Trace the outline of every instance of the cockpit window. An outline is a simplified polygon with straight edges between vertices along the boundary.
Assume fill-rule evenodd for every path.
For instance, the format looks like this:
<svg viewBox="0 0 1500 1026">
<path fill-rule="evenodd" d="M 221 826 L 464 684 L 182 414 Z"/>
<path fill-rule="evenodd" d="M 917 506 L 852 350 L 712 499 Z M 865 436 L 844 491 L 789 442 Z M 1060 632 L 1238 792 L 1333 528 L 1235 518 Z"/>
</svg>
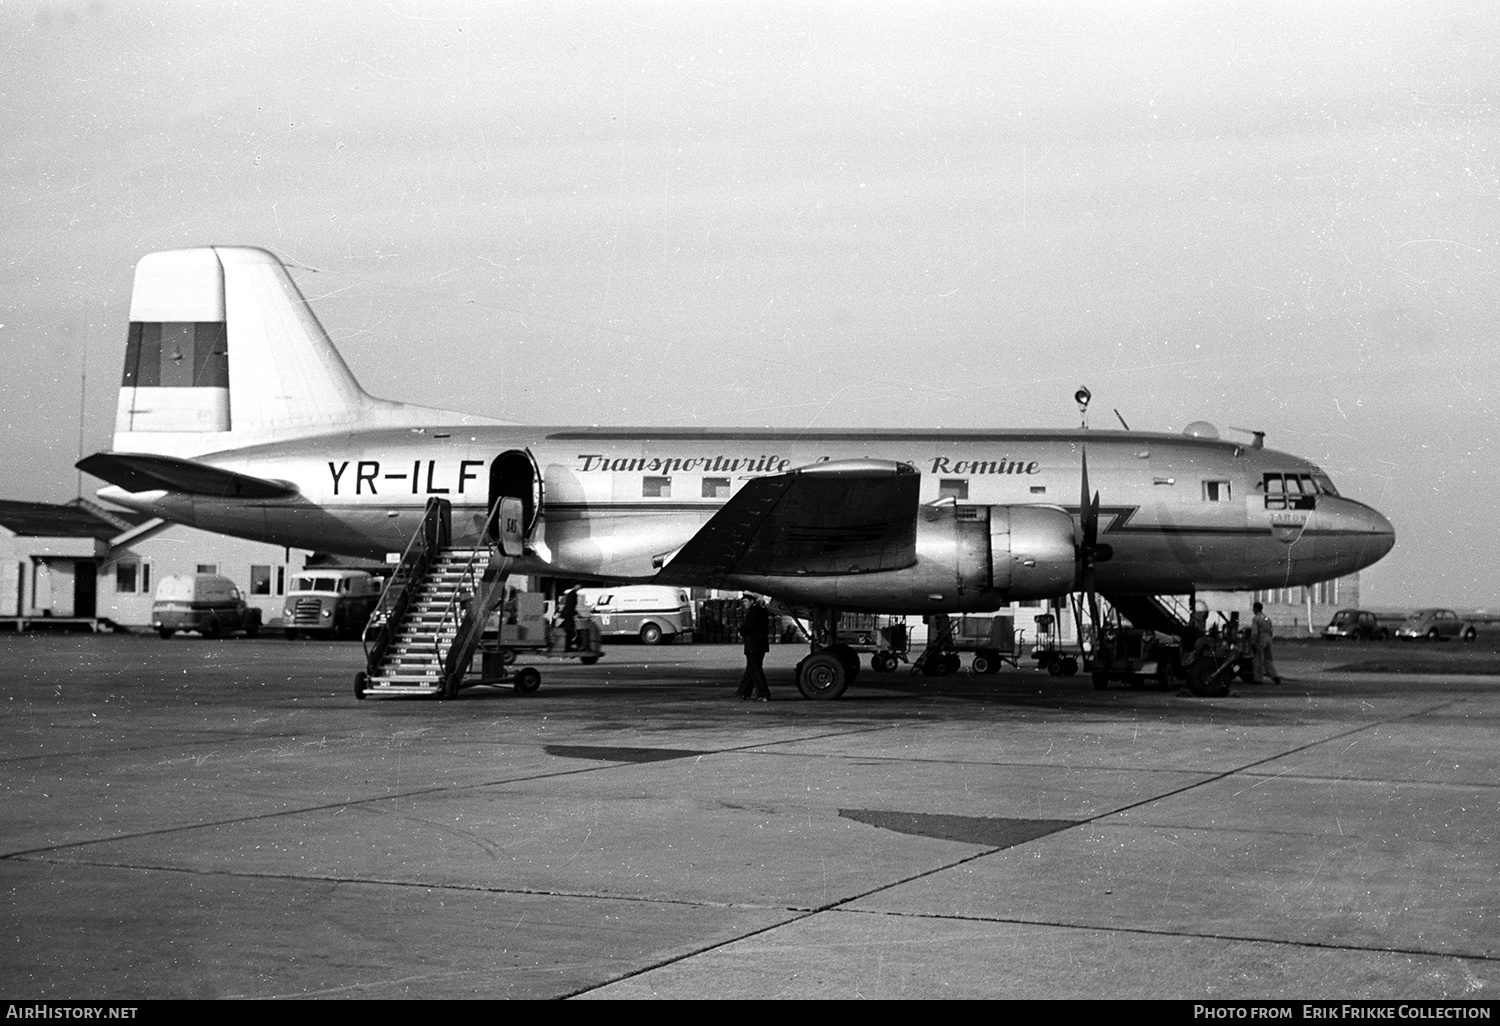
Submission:
<svg viewBox="0 0 1500 1026">
<path fill-rule="evenodd" d="M 1264 473 L 1262 487 L 1265 494 L 1265 509 L 1314 509 L 1318 488 L 1311 473 Z"/>
</svg>

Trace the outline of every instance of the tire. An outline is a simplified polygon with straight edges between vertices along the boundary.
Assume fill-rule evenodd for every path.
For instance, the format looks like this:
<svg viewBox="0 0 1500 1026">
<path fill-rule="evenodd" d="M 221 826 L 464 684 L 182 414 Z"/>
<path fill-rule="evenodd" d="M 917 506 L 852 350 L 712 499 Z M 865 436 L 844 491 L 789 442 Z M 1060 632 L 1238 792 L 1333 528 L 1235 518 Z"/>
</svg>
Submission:
<svg viewBox="0 0 1500 1026">
<path fill-rule="evenodd" d="M 845 670 L 847 683 L 852 684 L 857 678 L 861 668 L 861 662 L 858 655 L 850 646 L 840 644 L 831 646 L 825 650 L 839 658 Z"/>
<path fill-rule="evenodd" d="M 1239 659 L 1228 672 L 1233 676 L 1237 676 L 1242 682 L 1249 684 L 1257 683 L 1254 668 L 1254 663 L 1252 659 Z"/>
<path fill-rule="evenodd" d="M 1441 641 L 1441 635 L 1439 631 L 1435 626 L 1426 633 L 1426 639 L 1432 641 Z"/>
<path fill-rule="evenodd" d="M 354 680 L 354 694 L 357 700 L 364 700 L 366 696 L 365 691 L 365 686 L 368 679 L 366 672 L 362 671 L 356 673 Z"/>
<path fill-rule="evenodd" d="M 294 629 L 283 629 L 283 637 L 288 641 L 295 641 L 300 636 L 298 631 Z"/>
<path fill-rule="evenodd" d="M 254 616 L 248 620 L 244 628 L 244 633 L 247 638 L 256 638 L 261 628 L 261 622 L 259 616 Z"/>
<path fill-rule="evenodd" d="M 1469 642 L 1475 641 L 1477 638 L 1477 631 L 1474 627 L 1470 626 L 1463 631 L 1462 640 Z"/>
<path fill-rule="evenodd" d="M 1079 667 L 1078 660 L 1074 657 L 1069 656 L 1064 658 L 1062 661 L 1061 675 L 1068 677 L 1073 677 L 1078 673 Z"/>
<path fill-rule="evenodd" d="M 1192 694 L 1199 697 L 1221 697 L 1228 694 L 1229 690 L 1230 673 L 1228 667 L 1223 673 L 1217 673 L 1210 659 L 1201 657 L 1187 668 L 1187 687 Z"/>
<path fill-rule="evenodd" d="M 498 651 L 499 662 L 503 665 L 512 665 L 516 660 L 516 654 L 515 650 L 508 648 L 500 648 Z"/>
<path fill-rule="evenodd" d="M 221 627 L 217 618 L 212 618 L 202 631 L 203 636 L 209 638 L 218 638 L 221 633 Z"/>
<path fill-rule="evenodd" d="M 661 643 L 663 639 L 663 633 L 660 627 L 653 623 L 646 623 L 640 628 L 639 636 L 641 643 L 648 645 L 656 645 Z"/>
<path fill-rule="evenodd" d="M 1110 674 L 1106 671 L 1092 671 L 1091 675 L 1093 686 L 1096 690 L 1103 690 L 1107 689 L 1110 681 Z"/>
<path fill-rule="evenodd" d="M 530 694 L 536 692 L 541 684 L 541 676 L 538 670 L 533 667 L 528 666 L 522 668 L 516 672 L 515 687 L 518 693 Z"/>
<path fill-rule="evenodd" d="M 898 659 L 890 652 L 875 652 L 871 658 L 871 667 L 875 672 L 884 673 L 892 673 L 898 665 Z"/>
<path fill-rule="evenodd" d="M 592 665 L 598 662 L 600 657 L 597 655 L 592 655 L 590 656 L 584 656 L 580 657 L 580 663 L 584 665 Z"/>
<path fill-rule="evenodd" d="M 171 639 L 175 632 L 173 628 L 162 627 L 157 630 L 159 637 L 163 640 Z"/>
<path fill-rule="evenodd" d="M 987 675 L 997 671 L 998 667 L 987 651 L 977 651 L 972 659 L 971 668 L 975 674 Z"/>
<path fill-rule="evenodd" d="M 831 700 L 839 698 L 847 688 L 848 681 L 843 662 L 835 655 L 825 650 L 811 655 L 798 664 L 796 678 L 798 688 L 804 697 L 811 700 Z"/>
<path fill-rule="evenodd" d="M 1385 628 L 1381 628 L 1375 638 L 1380 641 L 1385 641 L 1389 640 L 1390 636 L 1389 630 Z"/>
</svg>

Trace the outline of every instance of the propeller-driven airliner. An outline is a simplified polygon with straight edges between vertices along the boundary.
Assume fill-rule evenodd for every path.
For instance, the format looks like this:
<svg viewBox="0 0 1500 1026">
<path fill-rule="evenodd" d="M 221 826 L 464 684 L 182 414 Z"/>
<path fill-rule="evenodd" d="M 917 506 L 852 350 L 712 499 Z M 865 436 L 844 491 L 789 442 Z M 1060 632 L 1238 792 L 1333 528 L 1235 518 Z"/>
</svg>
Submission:
<svg viewBox="0 0 1500 1026">
<path fill-rule="evenodd" d="M 78 467 L 108 482 L 99 498 L 170 521 L 286 546 L 364 557 L 406 553 L 394 587 L 416 591 L 447 545 L 471 551 L 468 587 L 455 599 L 435 681 L 410 689 L 449 692 L 473 650 L 475 624 L 499 602 L 507 575 L 526 574 L 590 582 L 652 583 L 752 591 L 806 612 L 813 623 L 811 652 L 798 666 L 797 685 L 808 698 L 837 698 L 858 670 L 858 661 L 832 630 L 841 611 L 910 614 L 985 612 L 1022 600 L 1049 600 L 1082 590 L 1117 597 L 1298 586 L 1335 578 L 1371 565 L 1393 547 L 1393 527 L 1377 510 L 1339 493 L 1329 475 L 1310 461 L 1263 447 L 1262 438 L 1227 440 L 1202 421 L 1180 434 L 1118 430 L 849 430 L 529 426 L 375 398 L 358 384 L 281 260 L 264 249 L 214 246 L 148 254 L 137 265 L 112 449 L 80 460 Z M 356 689 L 402 691 L 402 675 L 373 658 Z M 399 600 L 385 608 L 384 646 L 397 642 Z"/>
</svg>

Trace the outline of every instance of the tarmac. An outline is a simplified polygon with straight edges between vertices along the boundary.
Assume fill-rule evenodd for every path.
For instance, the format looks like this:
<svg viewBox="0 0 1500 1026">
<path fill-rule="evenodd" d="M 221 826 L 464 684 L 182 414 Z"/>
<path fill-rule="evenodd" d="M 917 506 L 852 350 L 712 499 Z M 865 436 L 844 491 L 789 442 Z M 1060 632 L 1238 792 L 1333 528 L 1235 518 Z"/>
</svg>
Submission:
<svg viewBox="0 0 1500 1026">
<path fill-rule="evenodd" d="M 358 643 L 106 635 L 0 635 L 3 929 L 0 995 L 11 1000 L 229 998 L 1033 998 L 1240 1000 L 1492 1000 L 1500 986 L 1500 676 L 1345 672 L 1349 647 L 1292 646 L 1277 655 L 1286 681 L 1205 699 L 1018 670 L 941 678 L 865 672 L 839 702 L 803 701 L 791 682 L 800 647 L 772 647 L 770 704 L 735 699 L 742 658 L 731 646 L 608 646 L 601 664 L 545 663 L 538 693 L 476 687 L 450 701 L 353 699 Z"/>
</svg>

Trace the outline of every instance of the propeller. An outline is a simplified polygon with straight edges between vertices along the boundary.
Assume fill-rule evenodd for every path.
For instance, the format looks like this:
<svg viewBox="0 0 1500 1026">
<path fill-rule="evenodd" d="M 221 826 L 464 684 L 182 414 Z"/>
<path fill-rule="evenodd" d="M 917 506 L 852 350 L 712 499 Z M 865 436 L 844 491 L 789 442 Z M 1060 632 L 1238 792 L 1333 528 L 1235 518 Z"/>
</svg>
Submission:
<svg viewBox="0 0 1500 1026">
<path fill-rule="evenodd" d="M 1089 604 L 1091 624 L 1097 629 L 1099 622 L 1097 593 L 1094 582 L 1094 569 L 1099 556 L 1097 539 L 1100 497 L 1097 492 L 1090 494 L 1086 447 L 1082 452 L 1081 497 L 1080 505 L 1081 539 L 1078 549 L 1078 587 L 1086 594 Z"/>
</svg>

